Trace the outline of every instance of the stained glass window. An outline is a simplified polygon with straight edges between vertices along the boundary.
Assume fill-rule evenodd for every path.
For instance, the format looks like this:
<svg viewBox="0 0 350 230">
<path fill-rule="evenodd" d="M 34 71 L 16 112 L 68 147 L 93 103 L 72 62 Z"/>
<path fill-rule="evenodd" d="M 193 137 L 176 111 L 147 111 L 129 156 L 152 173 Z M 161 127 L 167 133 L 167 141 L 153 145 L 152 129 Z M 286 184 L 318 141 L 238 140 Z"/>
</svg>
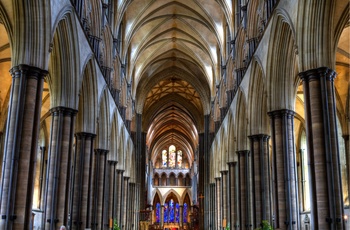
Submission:
<svg viewBox="0 0 350 230">
<path fill-rule="evenodd" d="M 169 167 L 175 167 L 176 163 L 176 149 L 174 145 L 171 145 L 169 148 Z"/>
<path fill-rule="evenodd" d="M 169 218 L 168 217 L 169 210 L 168 209 L 168 205 L 166 202 L 164 205 L 164 223 L 167 223 Z"/>
<path fill-rule="evenodd" d="M 163 167 L 167 167 L 167 158 L 168 158 L 167 154 L 167 150 L 163 150 L 162 153 L 162 165 Z"/>
<path fill-rule="evenodd" d="M 159 202 L 158 204 L 157 202 L 156 207 L 156 223 L 160 223 L 160 207 L 161 207 Z"/>
<path fill-rule="evenodd" d="M 187 203 L 184 203 L 183 208 L 183 222 L 186 223 L 188 222 L 187 217 L 188 216 L 187 213 Z"/>
<path fill-rule="evenodd" d="M 179 204 L 177 202 L 176 204 L 176 211 L 175 209 L 176 213 L 175 211 L 176 215 L 175 213 L 176 219 L 176 221 L 174 222 L 179 223 L 179 210 L 180 212 L 179 208 Z"/>
<path fill-rule="evenodd" d="M 180 169 L 182 166 L 182 151 L 180 150 L 178 150 L 177 155 L 177 165 Z"/>
<path fill-rule="evenodd" d="M 174 203 L 172 199 L 171 199 L 169 203 L 169 218 L 170 222 L 174 222 L 175 213 L 174 212 Z"/>
</svg>

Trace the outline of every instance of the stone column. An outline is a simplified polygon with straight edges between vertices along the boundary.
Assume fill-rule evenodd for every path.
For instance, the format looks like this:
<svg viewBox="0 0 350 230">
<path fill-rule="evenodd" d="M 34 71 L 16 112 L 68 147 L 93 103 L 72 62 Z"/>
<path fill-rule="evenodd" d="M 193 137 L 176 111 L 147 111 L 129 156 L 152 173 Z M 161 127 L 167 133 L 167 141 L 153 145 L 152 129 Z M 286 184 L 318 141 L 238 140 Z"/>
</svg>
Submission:
<svg viewBox="0 0 350 230">
<path fill-rule="evenodd" d="M 350 151 L 349 153 L 350 149 L 350 146 L 349 135 L 343 135 L 344 142 L 345 146 L 346 165 L 346 169 L 348 170 L 346 172 L 348 180 L 347 186 L 348 184 L 348 196 L 350 199 Z"/>
<path fill-rule="evenodd" d="M 221 229 L 222 223 L 222 218 L 221 201 L 221 179 L 220 177 L 216 177 L 215 179 L 216 187 L 216 220 L 217 224 L 216 229 Z"/>
<path fill-rule="evenodd" d="M 221 183 L 222 191 L 221 195 L 222 199 L 222 206 L 221 204 L 222 210 L 222 223 L 225 219 L 227 226 L 228 220 L 228 195 L 227 197 L 228 189 L 228 171 L 226 170 L 222 171 L 221 172 Z"/>
<path fill-rule="evenodd" d="M 122 201 L 123 193 L 123 175 L 124 171 L 122 170 L 117 170 L 118 175 L 117 179 L 117 183 L 116 188 L 117 193 L 115 207 L 116 205 L 116 216 L 117 222 L 119 226 L 120 227 L 121 227 L 122 221 L 122 205 L 123 199 Z"/>
<path fill-rule="evenodd" d="M 24 65 L 19 65 L 11 68 L 12 81 L 8 111 L 7 126 L 4 136 L 4 145 L 2 173 L 0 193 L 1 210 L 0 229 L 9 229 L 13 228 L 20 229 L 30 225 L 32 213 L 32 208 L 34 185 L 34 178 L 35 160 L 37 149 L 37 143 L 39 131 L 41 106 L 42 102 L 43 81 L 47 71 L 32 66 Z"/>
<path fill-rule="evenodd" d="M 350 146 L 349 147 L 350 142 L 349 139 L 349 135 L 343 135 L 344 142 L 345 148 L 346 164 L 347 171 L 346 172 L 348 180 L 348 184 L 347 182 L 348 188 L 348 197 L 350 197 L 350 154 L 349 150 Z"/>
<path fill-rule="evenodd" d="M 113 224 L 115 219 L 116 219 L 117 207 L 116 203 L 118 190 L 117 184 L 118 178 L 118 173 L 116 169 L 117 161 L 110 160 L 109 163 L 110 176 L 109 185 L 109 194 L 108 213 L 108 217 L 111 219 Z"/>
<path fill-rule="evenodd" d="M 264 134 L 255 135 L 249 136 L 250 141 L 251 145 L 252 165 L 252 173 L 253 177 L 252 180 L 253 202 L 253 211 L 254 215 L 253 224 L 253 228 L 258 228 L 263 220 L 267 220 L 272 223 L 271 197 L 270 182 L 271 177 L 270 172 L 271 165 L 270 161 L 269 150 L 269 136 Z"/>
<path fill-rule="evenodd" d="M 344 225 L 343 220 L 343 201 L 342 197 L 339 158 L 339 147 L 337 131 L 336 110 L 334 83 L 334 79 L 336 74 L 333 70 L 326 67 L 313 69 L 300 73 L 299 75 L 303 82 L 303 86 L 305 102 L 306 128 L 308 140 L 310 169 L 311 188 L 311 212 L 313 225 L 315 229 L 323 228 L 332 229 L 342 229 Z"/>
<path fill-rule="evenodd" d="M 48 157 L 48 170 L 46 201 L 46 220 L 45 229 L 55 229 L 62 225 L 67 225 L 67 221 L 69 210 L 69 194 L 70 190 L 71 158 L 75 118 L 77 111 L 73 109 L 64 107 L 56 107 L 51 109 L 51 133 Z"/>
<path fill-rule="evenodd" d="M 113 196 L 114 187 L 115 169 L 116 161 L 111 160 L 107 160 L 106 159 L 107 163 L 105 166 L 104 184 L 103 191 L 103 205 L 102 228 L 100 229 L 109 229 L 109 219 L 112 219 L 113 215 L 113 200 L 114 194 Z"/>
<path fill-rule="evenodd" d="M 71 229 L 84 229 L 89 227 L 90 206 L 91 188 L 91 177 L 92 173 L 91 166 L 92 168 L 93 141 L 96 135 L 91 133 L 80 132 L 75 134 L 76 142 L 76 148 L 74 160 L 74 170 L 73 174 L 74 180 L 72 195 L 73 194 L 71 219 L 72 219 Z"/>
<path fill-rule="evenodd" d="M 229 215 L 228 216 L 228 222 L 230 223 L 230 227 L 231 229 L 235 229 L 235 227 L 237 224 L 238 220 L 237 206 L 237 202 L 236 183 L 236 174 L 235 176 L 236 166 L 237 162 L 229 162 L 228 164 L 229 168 L 228 173 L 228 205 L 229 203 L 228 211 Z"/>
<path fill-rule="evenodd" d="M 210 193 L 209 191 L 210 199 L 210 212 L 209 219 L 210 217 L 209 224 L 209 229 L 214 230 L 216 226 L 216 220 L 215 203 L 216 205 L 215 192 L 216 188 L 215 183 L 211 183 L 210 186 Z"/>
<path fill-rule="evenodd" d="M 95 149 L 94 175 L 93 195 L 92 200 L 93 198 L 92 210 L 91 227 L 93 228 L 97 228 L 101 229 L 101 226 L 103 226 L 104 196 L 104 190 L 106 181 L 106 177 L 105 176 L 106 172 L 107 156 L 108 150 L 102 149 Z"/>
<path fill-rule="evenodd" d="M 285 109 L 273 111 L 268 113 L 271 119 L 272 141 L 272 167 L 274 183 L 273 184 L 274 209 L 275 213 L 275 228 L 294 229 L 300 229 L 299 214 L 299 209 L 297 179 L 296 157 L 294 145 L 294 112 L 290 110 Z"/>
<path fill-rule="evenodd" d="M 128 187 L 129 181 L 129 177 L 125 176 L 127 177 L 124 177 L 123 186 L 123 197 L 122 201 L 123 203 L 122 220 L 122 229 L 126 229 L 127 225 L 128 215 L 127 216 L 128 206 L 128 194 L 129 190 L 128 192 L 129 185 Z"/>
<path fill-rule="evenodd" d="M 250 171 L 250 152 L 247 150 L 240 150 L 242 151 L 237 151 L 238 157 L 238 167 L 239 167 L 238 171 L 239 197 L 239 212 L 240 214 L 239 219 L 240 219 L 239 223 L 237 227 L 240 229 L 252 229 L 251 208 L 251 187 L 250 182 L 251 184 Z"/>
</svg>

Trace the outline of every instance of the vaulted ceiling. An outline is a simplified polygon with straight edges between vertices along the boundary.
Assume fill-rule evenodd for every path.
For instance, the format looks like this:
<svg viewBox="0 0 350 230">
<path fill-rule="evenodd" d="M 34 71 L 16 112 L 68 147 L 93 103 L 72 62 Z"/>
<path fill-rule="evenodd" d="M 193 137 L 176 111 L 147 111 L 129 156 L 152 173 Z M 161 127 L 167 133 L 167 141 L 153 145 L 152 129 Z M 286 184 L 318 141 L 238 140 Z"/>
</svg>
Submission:
<svg viewBox="0 0 350 230">
<path fill-rule="evenodd" d="M 186 153 L 191 165 L 195 157 L 195 152 L 198 145 L 198 133 L 203 132 L 204 115 L 210 114 L 210 103 L 215 94 L 215 88 L 220 76 L 221 51 L 224 43 L 226 21 L 224 13 L 217 1 L 197 0 L 164 0 L 160 1 L 150 0 L 134 0 L 127 5 L 123 20 L 125 28 L 124 33 L 125 37 L 123 53 L 128 64 L 127 75 L 134 77 L 128 81 L 133 83 L 133 96 L 136 102 L 136 112 L 142 114 L 143 124 L 143 131 L 147 133 L 147 143 L 153 155 L 151 157 L 154 161 L 159 153 L 173 143 Z M 120 1 L 120 6 L 124 5 Z"/>
</svg>

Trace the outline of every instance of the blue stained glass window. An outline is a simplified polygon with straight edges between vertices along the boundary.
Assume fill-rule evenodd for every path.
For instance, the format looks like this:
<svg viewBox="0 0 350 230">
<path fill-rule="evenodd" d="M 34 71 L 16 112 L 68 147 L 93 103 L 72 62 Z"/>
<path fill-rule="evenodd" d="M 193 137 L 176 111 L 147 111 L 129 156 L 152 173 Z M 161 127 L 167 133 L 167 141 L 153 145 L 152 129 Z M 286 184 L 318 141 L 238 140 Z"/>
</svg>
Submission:
<svg viewBox="0 0 350 230">
<path fill-rule="evenodd" d="M 174 212 L 174 203 L 172 199 L 171 199 L 169 203 L 169 220 L 170 222 L 174 222 L 174 215 L 175 217 Z"/>
<path fill-rule="evenodd" d="M 167 223 L 168 221 L 168 205 L 166 202 L 164 205 L 164 223 Z"/>
<path fill-rule="evenodd" d="M 183 222 L 186 223 L 188 222 L 187 217 L 187 203 L 184 203 L 183 208 Z"/>
<path fill-rule="evenodd" d="M 175 213 L 176 217 L 176 223 L 179 223 L 179 214 L 180 208 L 179 210 L 179 205 L 180 204 L 176 203 L 176 215 Z"/>
<path fill-rule="evenodd" d="M 160 223 L 160 203 L 157 203 L 156 206 L 156 223 Z"/>
</svg>

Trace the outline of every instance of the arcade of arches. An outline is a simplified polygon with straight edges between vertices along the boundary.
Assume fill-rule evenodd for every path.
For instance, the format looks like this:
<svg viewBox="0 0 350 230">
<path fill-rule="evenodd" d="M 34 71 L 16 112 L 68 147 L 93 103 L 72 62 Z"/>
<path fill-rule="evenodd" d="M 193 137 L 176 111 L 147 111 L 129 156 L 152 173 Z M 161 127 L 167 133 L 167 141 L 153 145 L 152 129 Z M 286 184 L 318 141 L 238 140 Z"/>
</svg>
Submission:
<svg viewBox="0 0 350 230">
<path fill-rule="evenodd" d="M 276 229 L 349 229 L 350 153 L 350 5 L 348 0 L 65 0 L 23 1 L 19 0 L 0 0 L 0 176 L 0 229 L 58 229 L 63 225 L 68 229 L 121 229 L 258 229 L 264 220 Z"/>
</svg>

